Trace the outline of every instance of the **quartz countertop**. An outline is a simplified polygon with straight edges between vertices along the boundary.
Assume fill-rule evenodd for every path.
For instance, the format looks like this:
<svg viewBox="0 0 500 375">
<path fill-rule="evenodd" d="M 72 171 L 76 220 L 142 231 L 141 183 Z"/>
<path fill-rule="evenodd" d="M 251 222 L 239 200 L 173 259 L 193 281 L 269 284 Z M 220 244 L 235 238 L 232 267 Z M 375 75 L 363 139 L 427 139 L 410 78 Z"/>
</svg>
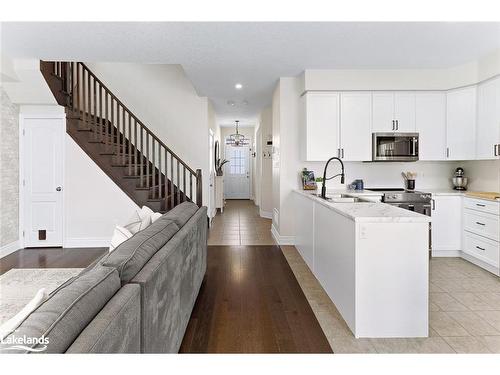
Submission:
<svg viewBox="0 0 500 375">
<path fill-rule="evenodd" d="M 296 188 L 295 192 L 304 196 L 340 214 L 357 222 L 413 222 L 418 223 L 431 221 L 430 217 L 387 204 L 380 202 L 365 202 L 343 203 L 329 202 L 315 195 L 318 191 L 306 191 Z M 381 195 L 376 192 L 366 191 L 332 190 L 328 190 L 326 195 L 337 194 L 345 194 L 354 197 L 367 197 L 377 195 Z"/>
</svg>

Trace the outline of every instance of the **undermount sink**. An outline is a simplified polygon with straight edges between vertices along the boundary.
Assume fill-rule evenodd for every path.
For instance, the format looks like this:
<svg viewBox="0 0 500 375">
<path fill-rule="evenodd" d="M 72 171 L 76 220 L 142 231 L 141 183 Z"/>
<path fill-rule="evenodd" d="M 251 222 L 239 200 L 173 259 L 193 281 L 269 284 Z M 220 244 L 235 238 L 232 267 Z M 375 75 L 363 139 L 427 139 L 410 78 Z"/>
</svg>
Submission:
<svg viewBox="0 0 500 375">
<path fill-rule="evenodd" d="M 330 202 L 337 203 L 352 203 L 360 201 L 359 198 L 350 196 L 345 194 L 331 194 L 326 196 L 326 198 L 322 198 L 320 194 L 314 194 L 317 196 Z"/>
</svg>

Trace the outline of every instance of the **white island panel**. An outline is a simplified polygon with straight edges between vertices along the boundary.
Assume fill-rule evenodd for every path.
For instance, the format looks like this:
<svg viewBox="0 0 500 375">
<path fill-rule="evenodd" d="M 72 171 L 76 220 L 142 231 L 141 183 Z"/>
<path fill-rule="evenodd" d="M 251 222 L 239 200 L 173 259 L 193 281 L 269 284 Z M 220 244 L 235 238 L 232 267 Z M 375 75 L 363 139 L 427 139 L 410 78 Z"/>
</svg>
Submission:
<svg viewBox="0 0 500 375">
<path fill-rule="evenodd" d="M 362 223 L 357 225 L 356 236 L 356 326 L 355 333 L 356 337 L 428 337 L 428 269 L 429 265 L 428 252 L 428 223 Z"/>
<path fill-rule="evenodd" d="M 344 216 L 336 214 L 326 207 L 315 203 L 309 200 L 310 204 L 314 204 L 315 216 L 315 228 L 314 236 L 315 240 L 314 259 L 315 268 L 313 272 L 330 298 L 334 303 L 337 308 L 351 330 L 355 333 L 355 223 L 351 220 Z"/>
</svg>

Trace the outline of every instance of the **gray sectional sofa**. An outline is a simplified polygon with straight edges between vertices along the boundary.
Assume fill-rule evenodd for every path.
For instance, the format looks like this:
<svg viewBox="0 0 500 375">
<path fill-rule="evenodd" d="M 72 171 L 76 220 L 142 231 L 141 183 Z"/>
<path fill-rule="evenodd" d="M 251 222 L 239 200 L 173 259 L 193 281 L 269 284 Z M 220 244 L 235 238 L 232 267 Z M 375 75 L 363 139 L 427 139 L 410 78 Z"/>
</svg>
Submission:
<svg viewBox="0 0 500 375">
<path fill-rule="evenodd" d="M 185 202 L 168 212 L 149 226 L 118 246 L 113 252 L 106 255 L 75 278 L 71 279 L 60 287 L 22 323 L 20 327 L 0 344 L 0 348 L 4 353 L 35 352 L 31 350 L 5 350 L 9 345 L 11 336 L 24 337 L 48 337 L 49 342 L 41 353 L 174 353 L 178 352 L 195 302 L 206 271 L 207 237 L 207 207 L 198 208 L 194 203 Z M 45 344 L 32 344 L 27 347 L 39 351 Z"/>
</svg>

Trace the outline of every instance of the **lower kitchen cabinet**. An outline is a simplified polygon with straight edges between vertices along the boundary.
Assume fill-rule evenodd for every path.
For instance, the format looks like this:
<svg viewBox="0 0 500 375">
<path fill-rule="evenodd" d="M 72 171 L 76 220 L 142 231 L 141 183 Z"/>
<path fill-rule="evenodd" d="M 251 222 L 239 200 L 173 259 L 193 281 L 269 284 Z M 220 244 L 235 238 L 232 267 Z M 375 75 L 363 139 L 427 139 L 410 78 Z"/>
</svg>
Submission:
<svg viewBox="0 0 500 375">
<path fill-rule="evenodd" d="M 459 256 L 462 245 L 461 241 L 462 235 L 462 196 L 458 195 L 433 195 L 432 202 L 432 243 L 432 256 Z"/>
<path fill-rule="evenodd" d="M 463 230 L 463 241 L 462 256 L 471 262 L 497 275 L 500 275 L 500 264 L 499 260 L 500 256 L 500 202 L 464 197 L 463 208 L 464 221 Z"/>
</svg>

